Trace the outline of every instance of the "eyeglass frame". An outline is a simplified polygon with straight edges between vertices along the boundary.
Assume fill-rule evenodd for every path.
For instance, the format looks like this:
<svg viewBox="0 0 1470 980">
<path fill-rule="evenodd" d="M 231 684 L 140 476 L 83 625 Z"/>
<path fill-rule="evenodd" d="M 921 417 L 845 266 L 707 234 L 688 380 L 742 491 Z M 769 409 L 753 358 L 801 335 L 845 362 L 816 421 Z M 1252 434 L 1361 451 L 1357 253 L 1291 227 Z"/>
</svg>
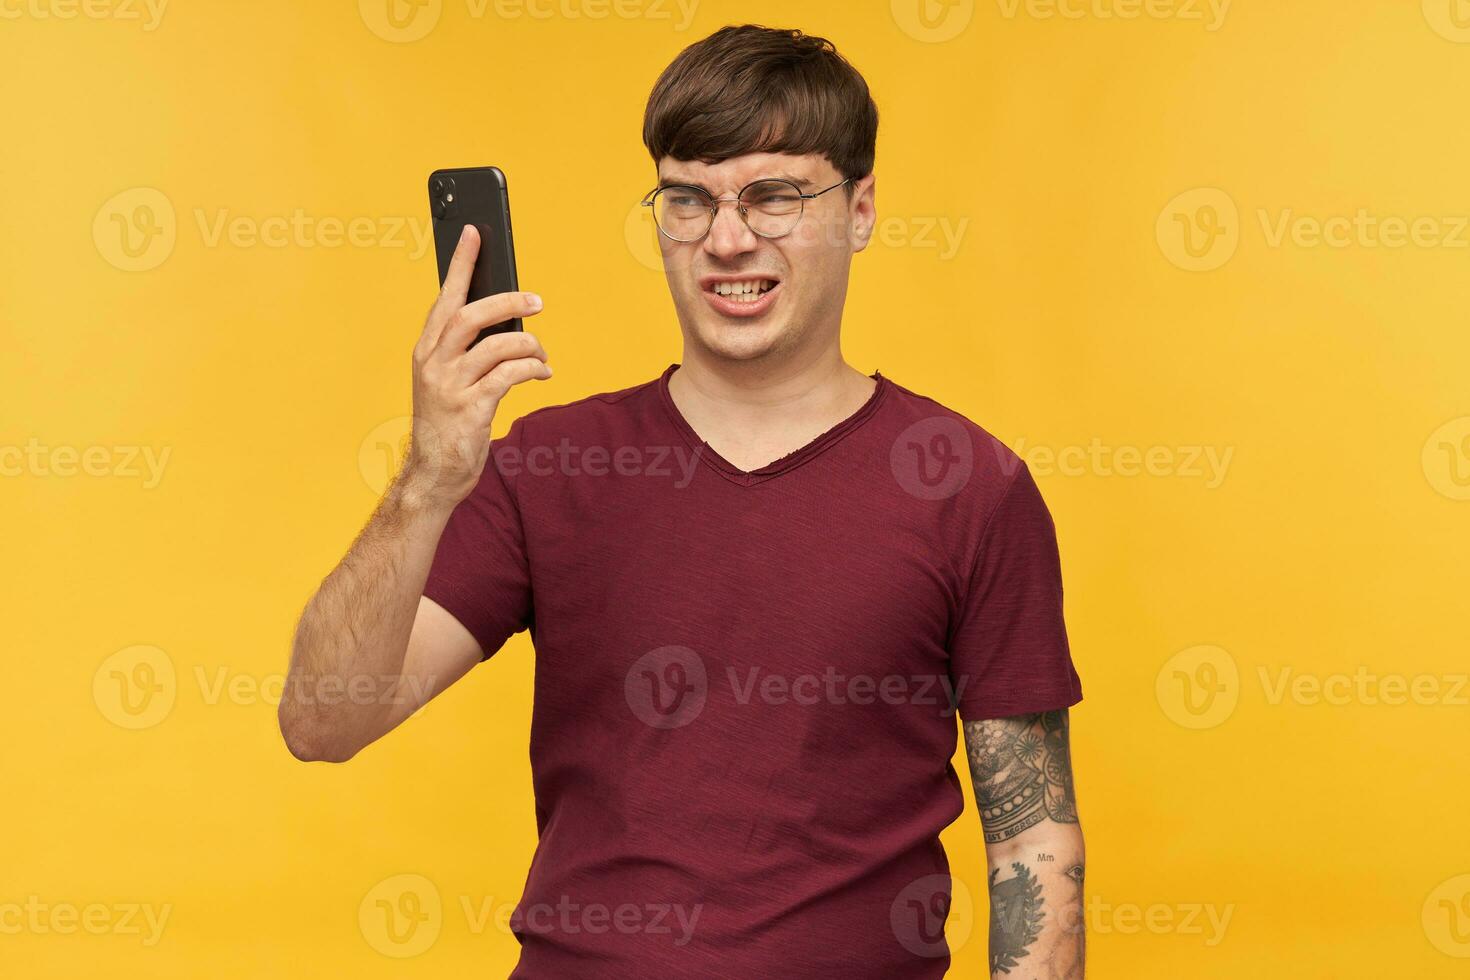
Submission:
<svg viewBox="0 0 1470 980">
<path fill-rule="evenodd" d="M 802 193 L 799 185 L 789 179 L 778 177 L 763 177 L 752 181 L 740 189 L 735 198 L 714 198 L 706 189 L 690 184 L 677 183 L 658 186 L 647 193 L 640 203 L 642 207 L 653 208 L 658 195 L 666 190 L 680 188 L 697 191 L 709 199 L 710 222 L 704 232 L 696 238 L 684 240 L 675 238 L 667 233 L 654 215 L 656 227 L 659 233 L 671 241 L 681 244 L 689 244 L 703 240 L 709 234 L 718 215 L 720 203 L 734 203 L 743 223 L 754 234 L 763 239 L 774 240 L 791 234 L 804 216 L 805 202 L 814 199 L 854 181 L 851 177 L 822 190 L 809 193 Z M 748 207 L 740 205 L 741 197 L 745 191 L 756 185 L 771 182 L 780 182 L 791 186 L 802 203 L 800 211 L 790 229 L 778 235 L 764 235 L 749 224 Z"/>
</svg>

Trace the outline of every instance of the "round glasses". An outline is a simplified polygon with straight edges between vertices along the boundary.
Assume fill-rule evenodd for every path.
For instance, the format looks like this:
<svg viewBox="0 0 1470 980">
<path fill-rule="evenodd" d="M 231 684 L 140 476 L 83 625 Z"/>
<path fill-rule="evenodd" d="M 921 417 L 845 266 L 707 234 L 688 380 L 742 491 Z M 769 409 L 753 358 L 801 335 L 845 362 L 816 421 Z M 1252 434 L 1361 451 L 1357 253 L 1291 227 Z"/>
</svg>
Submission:
<svg viewBox="0 0 1470 980">
<path fill-rule="evenodd" d="M 763 238 L 778 238 L 790 233 L 803 216 L 805 202 L 850 183 L 851 177 L 820 191 L 803 194 L 795 183 L 781 178 L 766 178 L 748 184 L 735 198 L 715 198 L 702 188 L 682 184 L 665 185 L 650 192 L 641 202 L 642 206 L 651 208 L 660 234 L 681 244 L 697 241 L 709 233 L 721 203 L 734 202 L 742 219 L 752 232 Z"/>
</svg>

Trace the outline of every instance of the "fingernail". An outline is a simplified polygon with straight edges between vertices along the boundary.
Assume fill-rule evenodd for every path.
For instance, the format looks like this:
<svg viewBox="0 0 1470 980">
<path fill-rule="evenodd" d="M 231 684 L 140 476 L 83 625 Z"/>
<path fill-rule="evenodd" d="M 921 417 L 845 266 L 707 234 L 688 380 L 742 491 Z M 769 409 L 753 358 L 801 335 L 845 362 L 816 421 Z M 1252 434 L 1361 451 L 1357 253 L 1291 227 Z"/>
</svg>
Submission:
<svg viewBox="0 0 1470 980">
<path fill-rule="evenodd" d="M 463 242 L 467 237 L 469 228 L 468 224 L 462 227 L 460 242 Z"/>
<path fill-rule="evenodd" d="M 548 376 L 553 374 L 552 368 L 548 362 L 545 365 Z"/>
<path fill-rule="evenodd" d="M 539 295 L 534 293 L 527 293 L 525 298 L 530 309 L 534 311 L 542 309 L 543 301 Z"/>
</svg>

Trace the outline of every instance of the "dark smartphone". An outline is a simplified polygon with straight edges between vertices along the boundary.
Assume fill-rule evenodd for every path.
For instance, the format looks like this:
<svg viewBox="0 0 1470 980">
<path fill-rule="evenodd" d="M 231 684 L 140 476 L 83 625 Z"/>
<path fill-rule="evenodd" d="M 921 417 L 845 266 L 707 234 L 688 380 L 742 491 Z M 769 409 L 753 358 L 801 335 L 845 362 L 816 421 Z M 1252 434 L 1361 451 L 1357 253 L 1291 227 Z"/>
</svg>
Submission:
<svg viewBox="0 0 1470 980">
<path fill-rule="evenodd" d="M 464 225 L 473 224 L 479 230 L 481 245 L 467 295 L 467 303 L 494 294 L 518 290 L 512 235 L 507 182 L 504 174 L 498 167 L 484 167 L 435 170 L 429 177 L 428 185 L 439 280 L 441 289 Z M 470 347 L 491 334 L 523 330 L 522 319 L 517 317 L 482 329 Z"/>
</svg>

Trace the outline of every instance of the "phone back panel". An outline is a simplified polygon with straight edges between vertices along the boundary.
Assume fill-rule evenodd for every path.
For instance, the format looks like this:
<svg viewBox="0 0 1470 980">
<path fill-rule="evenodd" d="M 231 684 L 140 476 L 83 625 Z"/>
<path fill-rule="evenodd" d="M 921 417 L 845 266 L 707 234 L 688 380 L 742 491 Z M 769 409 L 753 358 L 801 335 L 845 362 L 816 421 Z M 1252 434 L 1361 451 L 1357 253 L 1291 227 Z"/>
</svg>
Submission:
<svg viewBox="0 0 1470 980">
<path fill-rule="evenodd" d="M 429 193 L 439 281 L 442 287 L 464 224 L 474 224 L 480 234 L 481 246 L 467 296 L 467 303 L 498 293 L 518 290 L 508 197 L 508 187 L 503 173 L 496 167 L 437 169 L 429 178 Z M 476 337 L 475 343 L 491 334 L 524 329 L 518 317 L 486 328 Z"/>
</svg>

